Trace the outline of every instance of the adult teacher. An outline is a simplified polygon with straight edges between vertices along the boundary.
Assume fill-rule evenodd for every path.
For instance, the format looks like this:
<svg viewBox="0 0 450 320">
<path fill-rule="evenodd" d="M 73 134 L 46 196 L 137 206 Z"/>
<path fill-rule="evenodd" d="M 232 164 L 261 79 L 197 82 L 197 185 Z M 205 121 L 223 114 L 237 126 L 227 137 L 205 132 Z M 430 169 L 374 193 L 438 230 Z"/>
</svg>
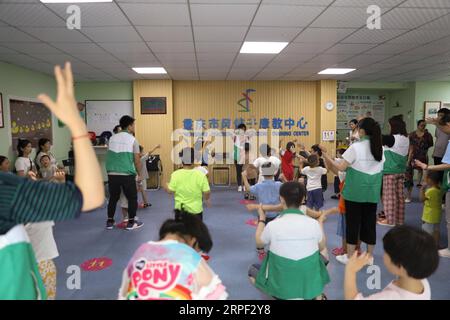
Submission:
<svg viewBox="0 0 450 320">
<path fill-rule="evenodd" d="M 331 158 L 325 147 L 321 147 L 323 155 L 328 165 L 332 166 L 339 171 L 346 171 L 346 176 L 345 185 L 341 195 L 345 198 L 346 214 L 346 228 L 347 254 L 342 255 L 335 257 L 339 262 L 346 264 L 354 252 L 359 239 L 363 242 L 367 244 L 367 251 L 371 258 L 371 263 L 373 263 L 373 253 L 376 242 L 376 216 L 377 204 L 380 199 L 384 158 L 382 144 L 382 138 L 380 126 L 373 118 L 364 118 L 358 123 L 360 140 L 349 147 L 343 155 L 344 161 L 338 162 Z"/>
<path fill-rule="evenodd" d="M 448 141 L 446 150 L 444 156 L 442 160 L 442 164 L 436 165 L 428 165 L 418 160 L 415 161 L 415 165 L 419 167 L 423 170 L 438 171 L 444 171 L 442 187 L 442 191 L 445 192 L 445 213 L 447 225 L 448 239 L 448 244 L 446 248 L 439 250 L 439 255 L 444 258 L 450 258 L 450 141 Z M 442 131 L 447 134 L 450 134 L 450 113 L 444 115 L 440 118 L 434 119 L 426 119 L 427 123 L 435 125 Z"/>
<path fill-rule="evenodd" d="M 404 222 L 405 213 L 404 192 L 404 181 L 407 164 L 407 160 L 409 149 L 409 141 L 405 123 L 401 114 L 389 119 L 390 131 L 390 135 L 383 135 L 382 139 L 384 150 L 385 159 L 383 173 L 382 201 L 384 210 L 377 222 L 381 225 L 389 225 L 387 226 L 402 225 Z"/>
<path fill-rule="evenodd" d="M 125 114 L 119 121 L 122 131 L 112 136 L 109 141 L 106 162 L 106 170 L 108 174 L 108 182 L 110 197 L 108 205 L 108 218 L 105 229 L 110 230 L 114 228 L 114 217 L 117 203 L 120 198 L 121 190 L 123 192 L 128 201 L 128 215 L 129 219 L 125 230 L 133 230 L 143 226 L 143 222 L 135 220 L 137 208 L 137 188 L 136 181 L 141 182 L 141 176 L 140 171 L 141 165 L 139 144 L 134 136 L 135 130 L 135 119 Z"/>
<path fill-rule="evenodd" d="M 423 163 L 428 164 L 428 149 L 433 146 L 433 138 L 426 128 L 426 124 L 425 120 L 419 120 L 417 123 L 417 129 L 409 135 L 410 145 L 409 153 L 408 158 L 408 164 L 406 174 L 406 180 L 405 184 L 407 189 L 407 195 L 405 201 L 406 203 L 410 203 L 411 201 L 412 190 L 414 185 L 414 169 L 417 169 L 419 172 L 419 181 L 417 186 L 420 187 L 423 174 L 422 170 L 418 167 L 412 165 L 413 160 L 419 160 Z"/>
</svg>

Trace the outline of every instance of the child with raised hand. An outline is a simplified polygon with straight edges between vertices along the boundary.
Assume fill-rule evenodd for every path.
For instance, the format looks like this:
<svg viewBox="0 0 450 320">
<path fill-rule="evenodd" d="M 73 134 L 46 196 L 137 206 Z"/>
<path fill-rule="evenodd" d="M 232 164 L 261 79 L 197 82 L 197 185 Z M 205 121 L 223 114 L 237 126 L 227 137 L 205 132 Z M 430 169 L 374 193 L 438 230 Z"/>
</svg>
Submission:
<svg viewBox="0 0 450 320">
<path fill-rule="evenodd" d="M 356 251 L 348 261 L 345 272 L 344 292 L 346 300 L 431 300 L 431 289 L 427 279 L 438 269 L 439 261 L 438 248 L 433 238 L 425 232 L 408 226 L 403 225 L 392 228 L 383 238 L 384 254 L 384 263 L 388 271 L 398 278 L 385 287 L 382 291 L 369 296 L 365 297 L 358 291 L 356 277 L 357 274 L 362 268 L 370 263 L 371 257 L 366 252 L 358 257 Z"/>
<path fill-rule="evenodd" d="M 433 236 L 435 240 L 437 245 L 439 245 L 440 231 L 440 226 L 442 210 L 442 193 L 440 185 L 440 176 L 439 172 L 427 171 L 425 179 L 425 184 L 421 187 L 419 197 L 420 201 L 424 203 L 422 218 L 422 230 Z"/>
<path fill-rule="evenodd" d="M 79 216 L 82 211 L 89 211 L 100 207 L 104 201 L 104 186 L 99 164 L 88 135 L 86 125 L 80 116 L 77 108 L 73 90 L 74 86 L 70 63 L 66 63 L 64 71 L 59 66 L 55 67 L 55 73 L 58 89 L 56 102 L 46 95 L 41 95 L 37 98 L 60 120 L 66 124 L 72 135 L 74 149 L 76 174 L 75 183 L 69 182 L 62 184 L 57 184 L 40 181 L 34 181 L 6 173 L 0 173 L 0 241 L 3 245 L 0 249 L 0 298 L 12 300 L 21 299 L 33 300 L 38 299 L 46 299 L 47 294 L 37 267 L 35 256 L 23 226 L 24 223 L 46 221 L 59 221 L 73 219 Z M 14 205 L 7 199 L 15 199 Z"/>
<path fill-rule="evenodd" d="M 293 142 L 288 142 L 285 150 L 281 150 L 280 155 L 281 153 L 281 168 L 283 180 L 285 182 L 293 181 L 294 179 L 294 167 L 293 160 L 294 160 L 296 156 L 295 149 L 295 143 Z"/>
<path fill-rule="evenodd" d="M 308 217 L 299 209 L 305 191 L 299 182 L 287 182 L 280 187 L 280 199 L 284 209 L 278 218 L 267 224 L 267 219 L 262 205 L 258 208 L 259 220 L 255 236 L 257 249 L 268 245 L 269 250 L 261 265 L 256 264 L 251 266 L 249 270 L 250 280 L 255 283 L 256 287 L 271 296 L 280 299 L 323 299 L 323 288 L 330 281 L 328 273 L 319 252 L 325 247 L 326 243 L 322 225 L 325 215 L 317 221 Z"/>
<path fill-rule="evenodd" d="M 214 245 L 207 227 L 201 220 L 192 215 L 176 210 L 174 219 L 169 219 L 164 222 L 159 231 L 159 240 L 146 242 L 139 247 L 136 251 L 123 272 L 122 283 L 117 299 L 124 300 L 223 300 L 229 297 L 220 279 L 201 256 L 200 252 L 209 252 Z"/>
<path fill-rule="evenodd" d="M 153 153 L 155 151 L 161 146 L 158 144 L 150 151 L 146 153 L 145 154 L 144 149 L 140 144 L 139 148 L 140 152 L 140 157 L 141 167 L 140 171 L 142 175 L 142 180 L 139 182 L 137 182 L 137 189 L 141 194 L 143 202 L 142 205 L 143 208 L 151 207 L 151 203 L 149 203 L 148 198 L 146 194 L 147 186 L 147 180 L 149 177 L 146 164 L 149 158 Z"/>
<path fill-rule="evenodd" d="M 307 179 L 307 183 L 306 187 L 307 191 L 307 207 L 312 209 L 319 210 L 323 207 L 324 203 L 322 184 L 321 180 L 323 175 L 327 173 L 327 169 L 319 166 L 319 158 L 316 154 L 311 154 L 308 159 L 309 166 L 304 167 L 301 171 L 302 174 L 306 175 Z"/>
</svg>

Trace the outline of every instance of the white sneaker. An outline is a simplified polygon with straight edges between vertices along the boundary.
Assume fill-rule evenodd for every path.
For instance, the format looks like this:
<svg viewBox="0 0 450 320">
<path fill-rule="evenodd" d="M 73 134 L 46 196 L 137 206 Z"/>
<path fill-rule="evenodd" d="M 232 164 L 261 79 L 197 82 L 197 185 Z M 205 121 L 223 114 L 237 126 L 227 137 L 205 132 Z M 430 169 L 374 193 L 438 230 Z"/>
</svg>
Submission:
<svg viewBox="0 0 450 320">
<path fill-rule="evenodd" d="M 347 255 L 348 254 L 346 254 L 342 255 L 336 256 L 336 260 L 341 263 L 345 265 L 348 263 L 349 259 Z"/>
<path fill-rule="evenodd" d="M 238 188 L 238 192 L 242 192 L 243 190 L 242 186 L 239 186 Z"/>
<path fill-rule="evenodd" d="M 450 249 L 448 248 L 444 249 L 439 250 L 439 256 L 442 257 L 446 258 L 450 258 Z"/>
<path fill-rule="evenodd" d="M 405 203 L 411 203 L 411 199 L 407 198 L 405 198 Z"/>
</svg>

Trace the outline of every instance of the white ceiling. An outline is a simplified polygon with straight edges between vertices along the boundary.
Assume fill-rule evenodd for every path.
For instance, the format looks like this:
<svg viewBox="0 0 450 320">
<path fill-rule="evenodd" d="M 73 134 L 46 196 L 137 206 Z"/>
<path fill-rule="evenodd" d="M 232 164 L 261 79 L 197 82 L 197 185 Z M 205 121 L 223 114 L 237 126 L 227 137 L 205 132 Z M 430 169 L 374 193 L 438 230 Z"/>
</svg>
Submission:
<svg viewBox="0 0 450 320">
<path fill-rule="evenodd" d="M 355 67 L 358 71 L 334 79 L 364 81 L 400 81 L 433 80 L 450 81 L 450 0 L 116 0 L 111 3 L 81 4 L 81 30 L 66 29 L 67 4 L 43 4 L 36 0 L 0 0 L 0 60 L 50 74 L 54 64 L 71 60 L 77 81 L 103 81 L 165 78 L 203 80 L 313 80 L 331 77 L 316 75 L 323 69 L 329 67 Z M 290 43 L 279 55 L 260 55 L 238 54 L 243 41 L 285 41 Z M 368 5 L 378 4 L 382 9 L 381 30 L 368 30 L 366 26 Z M 168 71 L 168 75 L 137 75 L 130 67 L 161 67 Z"/>
</svg>

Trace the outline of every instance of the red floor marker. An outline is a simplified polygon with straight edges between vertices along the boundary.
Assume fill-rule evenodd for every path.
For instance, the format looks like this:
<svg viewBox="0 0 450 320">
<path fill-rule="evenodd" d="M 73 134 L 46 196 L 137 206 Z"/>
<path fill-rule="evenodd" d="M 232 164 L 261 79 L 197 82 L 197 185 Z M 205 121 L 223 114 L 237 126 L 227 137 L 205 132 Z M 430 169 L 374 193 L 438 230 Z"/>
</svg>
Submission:
<svg viewBox="0 0 450 320">
<path fill-rule="evenodd" d="M 243 199 L 245 200 L 240 200 L 240 204 L 246 205 L 249 204 L 256 204 L 256 201 L 252 200 L 247 200 Z"/>
<path fill-rule="evenodd" d="M 258 219 L 250 219 L 246 221 L 246 224 L 251 226 L 256 227 L 258 223 Z"/>
<path fill-rule="evenodd" d="M 99 257 L 97 258 L 93 258 L 82 263 L 80 266 L 84 271 L 94 271 L 92 272 L 104 270 L 112 265 L 112 261 L 110 258 L 104 257 Z"/>
</svg>

